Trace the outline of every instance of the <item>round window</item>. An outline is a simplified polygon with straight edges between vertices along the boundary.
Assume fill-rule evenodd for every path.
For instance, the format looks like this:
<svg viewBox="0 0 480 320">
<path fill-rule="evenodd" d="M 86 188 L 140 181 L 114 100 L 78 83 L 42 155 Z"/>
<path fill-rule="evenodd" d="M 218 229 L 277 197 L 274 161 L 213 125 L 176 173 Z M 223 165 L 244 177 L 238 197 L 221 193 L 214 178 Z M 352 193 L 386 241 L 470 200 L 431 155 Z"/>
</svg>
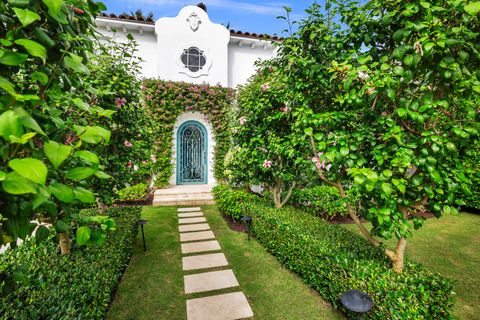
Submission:
<svg viewBox="0 0 480 320">
<path fill-rule="evenodd" d="M 197 72 L 203 68 L 205 66 L 206 62 L 206 57 L 204 56 L 204 52 L 195 47 L 190 47 L 192 48 L 186 49 L 184 50 L 182 55 L 181 56 L 181 60 L 185 67 L 186 68 L 187 68 L 192 72 Z"/>
</svg>

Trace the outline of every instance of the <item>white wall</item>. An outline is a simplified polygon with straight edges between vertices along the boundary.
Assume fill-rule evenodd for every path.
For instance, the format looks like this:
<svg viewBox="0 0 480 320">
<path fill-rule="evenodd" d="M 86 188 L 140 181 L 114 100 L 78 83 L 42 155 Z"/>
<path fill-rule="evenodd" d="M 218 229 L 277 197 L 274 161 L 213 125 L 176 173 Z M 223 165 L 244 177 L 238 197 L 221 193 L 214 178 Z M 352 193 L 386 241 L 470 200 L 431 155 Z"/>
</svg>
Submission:
<svg viewBox="0 0 480 320">
<path fill-rule="evenodd" d="M 177 17 L 173 18 L 161 18 L 155 23 L 155 28 L 158 39 L 157 54 L 156 60 L 157 64 L 158 75 L 161 79 L 177 81 L 183 81 L 200 84 L 201 83 L 228 85 L 228 45 L 230 38 L 230 33 L 226 28 L 219 24 L 215 24 L 211 22 L 206 12 L 196 6 L 187 6 L 182 9 Z M 207 64 L 203 71 L 189 75 L 181 72 L 186 70 L 180 60 L 183 50 L 192 47 L 197 47 L 204 52 L 207 59 Z M 198 19 L 200 22 L 197 29 L 192 29 L 191 19 Z"/>
<path fill-rule="evenodd" d="M 256 73 L 255 62 L 272 58 L 275 54 L 275 50 L 271 43 L 260 40 L 253 40 L 248 39 L 248 42 L 244 40 L 231 41 L 228 46 L 229 54 L 229 73 L 228 86 L 233 88 L 246 83 L 250 77 Z"/>
<path fill-rule="evenodd" d="M 143 60 L 140 65 L 142 69 L 141 77 L 151 78 L 152 77 L 157 77 L 157 39 L 154 33 L 153 26 L 147 26 L 139 24 L 127 23 L 129 24 L 124 23 L 122 28 L 122 23 L 115 22 L 116 27 L 110 27 L 107 29 L 106 24 L 97 21 L 97 30 L 101 33 L 104 38 L 110 38 L 123 43 L 127 42 L 127 34 L 132 34 L 138 43 L 138 50 L 135 54 Z M 139 30 L 142 30 L 140 35 Z M 144 28 L 147 31 L 143 31 Z"/>
<path fill-rule="evenodd" d="M 174 172 L 169 181 L 170 185 L 176 185 L 176 171 L 177 167 L 176 164 L 177 138 L 178 130 L 182 124 L 188 121 L 194 120 L 199 122 L 205 127 L 207 132 L 208 150 L 208 172 L 207 185 L 215 185 L 216 181 L 214 177 L 214 152 L 216 144 L 214 136 L 212 127 L 210 123 L 206 121 L 206 116 L 201 113 L 197 112 L 186 112 L 179 116 L 176 121 L 173 132 L 172 163 L 174 168 Z"/>
</svg>

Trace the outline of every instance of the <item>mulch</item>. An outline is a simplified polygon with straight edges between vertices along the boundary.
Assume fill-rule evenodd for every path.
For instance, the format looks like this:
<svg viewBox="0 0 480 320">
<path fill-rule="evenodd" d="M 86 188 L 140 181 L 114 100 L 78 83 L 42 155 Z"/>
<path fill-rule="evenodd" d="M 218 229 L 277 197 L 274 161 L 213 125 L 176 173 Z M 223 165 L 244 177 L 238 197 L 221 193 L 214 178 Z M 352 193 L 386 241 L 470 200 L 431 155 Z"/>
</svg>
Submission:
<svg viewBox="0 0 480 320">
<path fill-rule="evenodd" d="M 229 228 L 233 231 L 239 232 L 246 233 L 246 225 L 240 222 L 235 221 L 232 217 L 224 215 L 222 215 L 224 219 L 228 224 Z"/>
</svg>

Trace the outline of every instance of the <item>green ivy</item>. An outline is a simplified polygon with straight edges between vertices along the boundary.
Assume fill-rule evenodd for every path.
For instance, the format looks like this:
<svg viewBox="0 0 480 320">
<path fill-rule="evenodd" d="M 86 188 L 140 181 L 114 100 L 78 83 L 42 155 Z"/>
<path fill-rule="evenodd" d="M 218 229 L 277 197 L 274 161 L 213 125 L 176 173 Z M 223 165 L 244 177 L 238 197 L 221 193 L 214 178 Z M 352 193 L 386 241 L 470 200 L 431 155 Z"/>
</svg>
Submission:
<svg viewBox="0 0 480 320">
<path fill-rule="evenodd" d="M 136 185 L 131 187 L 127 187 L 118 191 L 118 199 L 121 201 L 127 201 L 144 200 L 148 194 L 149 190 L 149 186 L 144 183 L 140 183 Z"/>
<path fill-rule="evenodd" d="M 178 116 L 185 112 L 199 112 L 205 116 L 205 120 L 212 125 L 216 143 L 215 150 L 214 175 L 218 182 L 224 179 L 224 158 L 229 148 L 231 136 L 230 123 L 230 114 L 234 97 L 233 89 L 203 84 L 199 85 L 182 82 L 170 82 L 153 79 L 144 80 L 142 88 L 144 103 L 150 118 L 153 122 L 152 133 L 154 140 L 154 149 L 157 159 L 153 170 L 156 175 L 156 187 L 166 187 L 173 172 L 172 158 L 173 138 L 173 129 Z"/>
</svg>

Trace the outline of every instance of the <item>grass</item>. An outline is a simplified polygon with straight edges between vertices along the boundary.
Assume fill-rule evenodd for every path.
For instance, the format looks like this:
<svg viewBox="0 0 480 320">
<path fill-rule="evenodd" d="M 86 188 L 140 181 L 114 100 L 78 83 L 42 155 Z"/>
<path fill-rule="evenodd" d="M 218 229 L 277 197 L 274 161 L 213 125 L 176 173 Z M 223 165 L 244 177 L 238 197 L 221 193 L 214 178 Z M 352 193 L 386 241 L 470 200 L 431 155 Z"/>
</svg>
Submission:
<svg viewBox="0 0 480 320">
<path fill-rule="evenodd" d="M 420 263 L 434 272 L 438 272 L 445 276 L 455 280 L 454 288 L 457 295 L 455 304 L 454 315 L 460 319 L 468 320 L 478 319 L 480 312 L 480 231 L 480 216 L 466 213 L 462 213 L 458 216 L 445 216 L 440 219 L 431 218 L 427 221 L 424 227 L 414 233 L 414 237 L 407 242 L 407 258 Z M 355 225 L 344 225 L 350 230 L 359 233 Z M 394 247 L 394 239 L 386 242 L 390 247 Z"/>
<path fill-rule="evenodd" d="M 139 319 L 186 319 L 185 300 L 196 295 L 186 296 L 183 292 L 183 277 L 184 273 L 181 269 L 181 259 L 180 244 L 177 228 L 176 207 L 145 207 L 143 217 L 150 221 L 145 227 L 147 250 L 144 254 L 140 234 L 132 259 L 118 290 L 106 319 L 134 320 Z M 245 234 L 231 231 L 219 213 L 215 206 L 204 206 L 203 211 L 223 250 L 240 284 L 240 289 L 246 294 L 255 315 L 254 319 L 269 320 L 323 319 L 328 320 L 342 319 L 343 317 L 321 298 L 318 293 L 303 283 L 300 278 L 285 269 L 259 244 L 254 240 L 248 241 Z M 215 293 L 233 292 L 240 290 L 238 288 L 220 291 Z"/>
</svg>

